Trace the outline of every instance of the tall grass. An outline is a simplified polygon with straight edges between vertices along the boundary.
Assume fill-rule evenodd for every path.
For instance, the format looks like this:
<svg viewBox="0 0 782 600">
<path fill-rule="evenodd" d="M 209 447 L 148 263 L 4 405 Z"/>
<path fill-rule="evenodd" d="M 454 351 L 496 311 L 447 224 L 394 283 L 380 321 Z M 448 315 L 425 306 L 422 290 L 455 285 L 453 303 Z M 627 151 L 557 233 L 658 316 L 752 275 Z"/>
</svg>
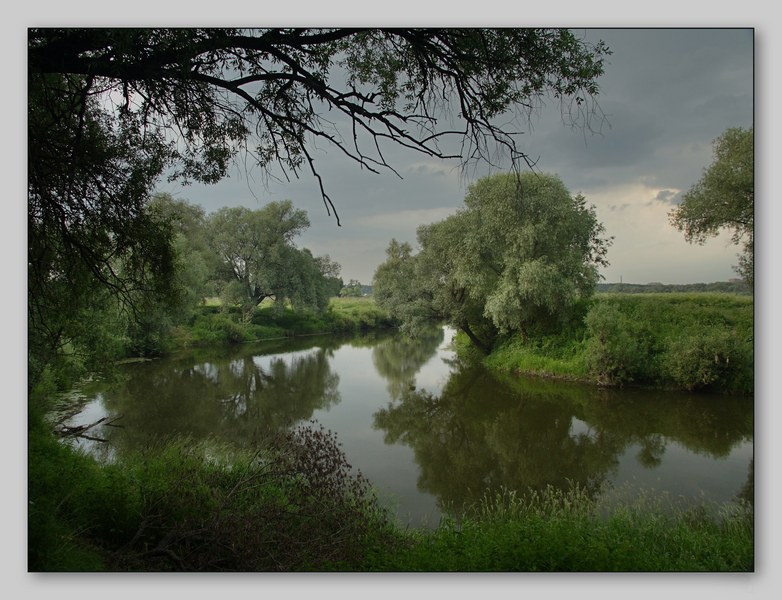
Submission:
<svg viewBox="0 0 782 600">
<path fill-rule="evenodd" d="M 351 469 L 333 434 L 313 425 L 302 426 L 262 447 L 242 451 L 215 443 L 176 438 L 104 465 L 56 440 L 36 419 L 30 438 L 28 569 L 35 571 L 522 571 L 752 571 L 754 559 L 752 509 L 745 504 L 670 510 L 641 502 L 599 502 L 577 487 L 565 492 L 551 488 L 522 495 L 505 490 L 445 519 L 435 531 L 399 528 L 366 479 Z"/>
<path fill-rule="evenodd" d="M 314 426 L 302 426 L 252 451 L 240 451 L 215 443 L 173 439 L 102 465 L 39 430 L 31 433 L 30 454 L 29 569 L 33 571 L 302 571 L 358 568 L 368 548 L 393 544 L 391 521 L 364 477 L 352 471 L 332 434 Z"/>
<path fill-rule="evenodd" d="M 641 384 L 692 390 L 716 390 L 733 393 L 752 393 L 754 386 L 754 308 L 752 298 L 733 294 L 706 293 L 630 294 L 605 293 L 594 296 L 581 328 L 559 334 L 525 340 L 512 336 L 501 341 L 485 361 L 488 367 L 503 371 L 584 380 L 607 385 Z"/>
<path fill-rule="evenodd" d="M 577 488 L 565 491 L 549 488 L 543 491 L 520 495 L 507 491 L 485 497 L 459 518 L 450 518 L 430 534 L 418 533 L 411 535 L 412 543 L 402 552 L 389 552 L 373 567 L 380 570 L 419 571 L 502 572 L 723 572 L 752 571 L 754 564 L 753 521 L 751 508 L 744 504 L 720 508 L 711 513 L 704 509 L 675 509 L 651 506 L 646 502 L 616 505 L 609 509 Z"/>
</svg>

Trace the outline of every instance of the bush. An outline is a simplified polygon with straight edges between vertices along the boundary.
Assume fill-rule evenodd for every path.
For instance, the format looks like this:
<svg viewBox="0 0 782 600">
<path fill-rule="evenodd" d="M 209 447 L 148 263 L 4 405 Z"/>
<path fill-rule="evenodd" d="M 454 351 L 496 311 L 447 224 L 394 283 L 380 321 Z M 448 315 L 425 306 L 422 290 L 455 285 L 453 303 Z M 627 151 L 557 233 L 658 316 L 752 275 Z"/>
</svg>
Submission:
<svg viewBox="0 0 782 600">
<path fill-rule="evenodd" d="M 194 343 L 199 344 L 236 344 L 246 341 L 245 329 L 238 323 L 225 314 L 216 314 L 212 315 L 199 317 L 194 324 L 192 338 Z"/>
<path fill-rule="evenodd" d="M 42 427 L 31 433 L 29 567 L 33 571 L 121 570 L 126 571 L 296 571 L 358 568 L 366 554 L 391 545 L 394 535 L 389 514 L 380 505 L 367 479 L 353 472 L 333 434 L 310 423 L 246 451 L 207 441 L 169 440 L 135 453 L 126 454 L 113 463 L 103 465 L 58 441 Z"/>
<path fill-rule="evenodd" d="M 667 350 L 665 364 L 668 375 L 678 386 L 691 391 L 695 390 L 720 388 L 724 389 L 745 387 L 745 382 L 740 381 L 738 374 L 752 369 L 751 358 L 746 347 L 734 332 L 725 329 L 688 335 L 671 341 Z"/>
<path fill-rule="evenodd" d="M 649 337 L 643 325 L 627 318 L 614 303 L 598 302 L 590 309 L 585 320 L 589 337 L 586 349 L 586 367 L 600 384 L 619 385 L 649 378 L 652 359 Z"/>
</svg>

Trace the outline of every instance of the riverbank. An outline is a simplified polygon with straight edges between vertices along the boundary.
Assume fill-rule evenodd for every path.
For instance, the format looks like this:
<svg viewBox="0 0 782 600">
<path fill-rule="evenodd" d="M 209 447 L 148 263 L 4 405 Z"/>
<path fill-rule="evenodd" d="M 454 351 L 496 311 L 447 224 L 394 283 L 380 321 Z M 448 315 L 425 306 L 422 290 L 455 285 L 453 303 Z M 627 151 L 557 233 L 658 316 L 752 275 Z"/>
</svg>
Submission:
<svg viewBox="0 0 782 600">
<path fill-rule="evenodd" d="M 101 464 L 51 437 L 35 418 L 30 438 L 29 571 L 238 571 L 527 572 L 652 572 L 748 572 L 754 569 L 753 513 L 748 503 L 673 509 L 652 499 L 606 504 L 577 487 L 567 491 L 549 489 L 524 495 L 506 492 L 482 499 L 457 518 L 447 518 L 434 530 L 402 528 L 379 503 L 368 481 L 350 471 L 335 436 L 312 426 L 301 427 L 261 447 L 229 450 L 215 443 L 178 439 Z"/>
<path fill-rule="evenodd" d="M 321 314 L 309 312 L 297 312 L 287 308 L 281 311 L 270 305 L 257 308 L 248 322 L 242 320 L 239 307 L 224 308 L 216 304 L 208 304 L 197 308 L 190 322 L 173 329 L 165 351 L 169 352 L 194 347 L 208 347 L 300 336 L 333 333 L 355 333 L 377 329 L 389 329 L 397 324 L 369 297 L 355 298 L 332 298 L 327 311 Z"/>
<path fill-rule="evenodd" d="M 211 436 L 195 443 L 192 439 L 155 442 L 144 450 L 118 454 L 116 463 L 103 464 L 62 444 L 32 416 L 29 449 L 29 569 L 35 571 L 522 571 L 751 571 L 754 565 L 752 499 L 718 506 L 701 505 L 671 510 L 628 502 L 607 507 L 577 487 L 568 492 L 554 490 L 487 498 L 431 531 L 403 527 L 373 500 L 375 493 L 365 480 L 353 477 L 333 435 L 316 428 L 282 440 L 289 445 L 254 447 L 255 432 L 244 443 L 228 448 Z M 491 433 L 492 449 L 510 457 L 507 464 L 517 463 L 516 455 L 502 449 L 501 441 L 533 440 L 529 447 L 544 448 L 523 426 L 532 423 L 530 412 L 500 413 L 465 429 L 466 418 L 454 409 L 453 417 L 444 418 L 449 405 L 442 396 L 420 404 L 409 398 L 393 404 L 412 408 L 410 422 L 434 433 L 431 448 L 441 449 L 449 431 L 456 431 L 475 442 L 481 432 Z M 687 418 L 657 402 L 651 408 L 670 421 L 693 422 L 703 420 Z M 165 405 L 166 381 L 158 377 L 151 391 L 157 407 Z M 562 435 L 570 438 L 570 420 L 545 410 L 552 428 L 563 422 Z M 358 315 L 374 311 L 371 300 L 362 300 L 351 323 L 362 322 Z M 186 397 L 181 377 L 169 384 L 179 403 Z M 615 403 L 607 403 L 604 414 L 627 423 Z M 666 425 L 654 423 L 653 434 L 676 439 Z M 646 438 L 630 426 L 623 435 L 635 443 Z M 407 367 L 420 341 L 401 353 Z M 552 440 L 555 429 L 543 427 L 541 440 Z M 475 463 L 475 445 L 465 457 L 467 467 Z M 458 462 L 448 461 L 449 467 L 431 468 L 431 472 L 454 470 Z M 286 329 L 290 336 L 305 335 L 306 328 Z M 407 378 L 396 388 L 414 394 Z M 580 418 L 591 426 L 601 421 L 580 413 Z M 705 418 L 711 439 L 716 436 L 712 419 Z M 615 447 L 616 435 L 599 435 Z M 504 423 L 506 435 L 488 423 Z M 402 430 L 408 438 L 415 427 L 407 424 Z M 490 470 L 481 465 L 479 482 Z M 242 419 L 225 428 L 235 432 Z M 475 402 L 462 402 L 456 406 L 482 406 Z M 591 456 L 602 455 L 601 447 L 594 447 Z M 543 460 L 541 467 L 551 472 L 551 464 Z M 195 404 L 188 404 L 187 414 L 193 413 Z M 469 388 L 456 382 L 451 388 Z M 449 458 L 457 454 L 446 447 Z M 535 403 L 525 400 L 524 409 Z"/>
<path fill-rule="evenodd" d="M 516 336 L 508 336 L 499 340 L 490 354 L 482 359 L 486 366 L 499 372 L 530 375 L 614 386 L 634 385 L 739 394 L 752 394 L 754 389 L 754 305 L 751 297 L 735 294 L 709 293 L 644 293 L 640 294 L 598 293 L 592 299 L 583 324 L 558 334 L 524 341 Z"/>
</svg>

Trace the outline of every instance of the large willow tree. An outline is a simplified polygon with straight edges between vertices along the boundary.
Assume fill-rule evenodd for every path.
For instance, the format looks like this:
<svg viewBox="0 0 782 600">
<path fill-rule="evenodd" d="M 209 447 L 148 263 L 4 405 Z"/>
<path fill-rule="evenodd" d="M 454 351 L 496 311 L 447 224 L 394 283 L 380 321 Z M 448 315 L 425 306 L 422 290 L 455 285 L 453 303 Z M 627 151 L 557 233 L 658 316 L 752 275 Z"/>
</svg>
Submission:
<svg viewBox="0 0 782 600">
<path fill-rule="evenodd" d="M 468 189 L 463 210 L 442 221 L 420 227 L 418 231 L 419 252 L 413 255 L 411 246 L 393 240 L 388 248 L 388 260 L 377 268 L 374 283 L 376 300 L 411 330 L 426 321 L 440 320 L 460 329 L 483 351 L 488 351 L 498 333 L 517 333 L 526 338 L 532 334 L 554 330 L 572 320 L 594 290 L 599 279 L 599 268 L 607 264 L 606 255 L 610 242 L 593 209 L 581 195 L 572 196 L 559 178 L 553 175 L 529 173 L 518 178 L 511 174 L 500 174 L 480 179 Z"/>
</svg>

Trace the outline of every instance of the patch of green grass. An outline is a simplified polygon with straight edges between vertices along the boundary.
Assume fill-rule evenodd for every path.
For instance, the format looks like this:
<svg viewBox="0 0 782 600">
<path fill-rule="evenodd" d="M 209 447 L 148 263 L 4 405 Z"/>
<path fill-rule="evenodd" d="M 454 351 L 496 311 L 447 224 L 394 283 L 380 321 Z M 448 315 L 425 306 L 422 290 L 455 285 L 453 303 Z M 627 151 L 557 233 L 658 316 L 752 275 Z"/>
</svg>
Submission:
<svg viewBox="0 0 782 600">
<path fill-rule="evenodd" d="M 565 492 L 550 488 L 523 496 L 505 492 L 486 498 L 457 519 L 448 519 L 436 530 L 428 534 L 416 532 L 409 535 L 409 545 L 402 551 L 389 552 L 374 559 L 376 570 L 492 572 L 714 572 L 753 571 L 754 561 L 752 509 L 745 505 L 733 505 L 710 515 L 704 510 L 692 509 L 676 511 L 654 509 L 640 504 L 616 506 L 607 511 L 578 488 Z"/>
<path fill-rule="evenodd" d="M 525 342 L 521 338 L 513 337 L 501 341 L 488 357 L 483 360 L 486 366 L 503 373 L 523 373 L 546 377 L 555 377 L 564 379 L 583 380 L 590 378 L 585 361 L 583 340 L 573 339 L 563 336 L 550 336 Z"/>
<path fill-rule="evenodd" d="M 180 326 L 171 331 L 171 344 L 177 348 L 226 345 L 262 340 L 325 333 L 355 333 L 394 327 L 395 323 L 384 310 L 380 309 L 370 297 L 363 298 L 333 298 L 327 310 L 322 313 L 293 310 L 290 306 L 281 310 L 272 303 L 267 302 L 256 308 L 247 322 L 243 320 L 239 307 L 226 307 L 216 302 L 207 303 L 198 309 L 190 326 Z"/>
<path fill-rule="evenodd" d="M 602 293 L 594 297 L 582 327 L 564 333 L 522 340 L 519 336 L 509 336 L 499 342 L 484 362 L 488 366 L 499 371 L 584 380 L 608 385 L 638 384 L 694 390 L 714 390 L 741 394 L 752 393 L 754 384 L 754 305 L 751 297 L 724 293 L 650 293 L 635 294 Z"/>
</svg>

